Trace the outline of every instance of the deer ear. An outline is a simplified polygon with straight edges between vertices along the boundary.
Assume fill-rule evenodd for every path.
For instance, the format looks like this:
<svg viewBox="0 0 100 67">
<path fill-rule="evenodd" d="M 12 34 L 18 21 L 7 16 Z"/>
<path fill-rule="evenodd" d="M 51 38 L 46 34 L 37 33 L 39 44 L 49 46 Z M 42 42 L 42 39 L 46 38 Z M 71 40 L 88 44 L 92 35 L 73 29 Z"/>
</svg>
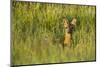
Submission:
<svg viewBox="0 0 100 67">
<path fill-rule="evenodd" d="M 76 18 L 72 18 L 74 19 L 71 21 L 71 25 L 72 24 L 76 26 L 77 19 Z"/>
<path fill-rule="evenodd" d="M 68 27 L 68 20 L 64 18 L 63 21 L 64 22 L 64 26 L 65 28 Z"/>
</svg>

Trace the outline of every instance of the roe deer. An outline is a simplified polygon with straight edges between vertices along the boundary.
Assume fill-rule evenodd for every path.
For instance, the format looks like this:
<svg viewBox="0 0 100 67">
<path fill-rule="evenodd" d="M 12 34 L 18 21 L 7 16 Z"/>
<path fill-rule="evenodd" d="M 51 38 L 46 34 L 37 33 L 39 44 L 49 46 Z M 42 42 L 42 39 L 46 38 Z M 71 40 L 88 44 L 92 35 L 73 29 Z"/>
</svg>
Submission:
<svg viewBox="0 0 100 67">
<path fill-rule="evenodd" d="M 73 29 L 74 29 L 76 25 L 76 20 L 77 22 L 76 18 L 73 18 L 71 22 L 69 23 L 68 19 L 65 18 L 63 19 L 65 31 L 64 37 L 63 48 L 66 46 L 71 47 L 72 35 Z"/>
</svg>

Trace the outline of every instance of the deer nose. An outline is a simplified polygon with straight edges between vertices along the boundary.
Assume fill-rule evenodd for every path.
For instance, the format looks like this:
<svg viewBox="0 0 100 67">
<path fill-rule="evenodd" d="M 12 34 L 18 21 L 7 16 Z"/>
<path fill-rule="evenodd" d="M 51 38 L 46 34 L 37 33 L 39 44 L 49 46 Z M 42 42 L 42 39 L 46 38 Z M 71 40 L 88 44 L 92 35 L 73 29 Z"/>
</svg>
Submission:
<svg viewBox="0 0 100 67">
<path fill-rule="evenodd" d="M 74 29 L 73 27 L 68 29 L 68 33 L 72 33 Z"/>
<path fill-rule="evenodd" d="M 68 33 L 71 33 L 71 30 L 68 30 Z"/>
</svg>

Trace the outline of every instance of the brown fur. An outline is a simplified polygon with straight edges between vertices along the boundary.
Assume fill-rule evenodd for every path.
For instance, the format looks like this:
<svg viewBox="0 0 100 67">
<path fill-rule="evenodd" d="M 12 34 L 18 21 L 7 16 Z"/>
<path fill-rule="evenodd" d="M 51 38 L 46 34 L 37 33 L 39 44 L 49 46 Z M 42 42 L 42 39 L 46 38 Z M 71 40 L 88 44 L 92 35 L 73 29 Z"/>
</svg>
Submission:
<svg viewBox="0 0 100 67">
<path fill-rule="evenodd" d="M 71 22 L 69 23 L 67 19 L 65 17 L 63 20 L 64 24 L 65 32 L 64 38 L 63 47 L 66 46 L 71 47 L 72 35 L 73 29 L 75 28 L 76 24 L 76 18 L 73 18 Z"/>
</svg>

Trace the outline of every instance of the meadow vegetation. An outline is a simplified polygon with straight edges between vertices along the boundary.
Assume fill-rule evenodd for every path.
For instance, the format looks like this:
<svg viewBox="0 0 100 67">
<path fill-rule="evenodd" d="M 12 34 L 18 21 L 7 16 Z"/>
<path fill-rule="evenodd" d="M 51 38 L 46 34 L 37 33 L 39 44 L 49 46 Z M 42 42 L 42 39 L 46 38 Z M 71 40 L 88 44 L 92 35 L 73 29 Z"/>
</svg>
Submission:
<svg viewBox="0 0 100 67">
<path fill-rule="evenodd" d="M 86 61 L 92 61 L 96 60 L 96 46 L 95 42 L 96 38 L 95 33 L 96 31 L 95 27 L 96 23 L 96 15 L 95 17 L 96 11 L 96 7 L 94 6 L 75 5 L 57 4 L 45 3 L 23 2 L 13 1 L 12 4 L 12 12 L 11 33 L 12 34 L 11 37 L 11 61 L 13 65 L 21 65 L 32 64 L 36 64 L 55 63 L 71 62 Z M 73 33 L 72 47 L 71 48 L 67 48 L 67 46 L 63 51 L 62 44 L 64 35 L 63 18 L 64 17 L 68 18 L 69 21 L 71 21 L 73 17 L 75 17 L 77 18 L 77 22 L 76 27 Z"/>
</svg>

